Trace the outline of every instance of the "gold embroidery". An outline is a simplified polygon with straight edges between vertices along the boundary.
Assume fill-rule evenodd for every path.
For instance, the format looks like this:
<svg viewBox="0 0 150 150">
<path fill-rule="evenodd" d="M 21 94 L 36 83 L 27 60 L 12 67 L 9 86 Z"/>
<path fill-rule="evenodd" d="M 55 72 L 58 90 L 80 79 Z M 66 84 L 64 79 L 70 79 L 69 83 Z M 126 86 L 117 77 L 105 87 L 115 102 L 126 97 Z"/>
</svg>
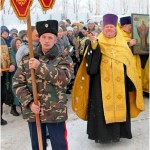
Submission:
<svg viewBox="0 0 150 150">
<path fill-rule="evenodd" d="M 103 60 L 103 62 L 108 63 L 108 60 Z"/>
<path fill-rule="evenodd" d="M 123 97 L 120 95 L 118 95 L 117 98 L 120 99 Z"/>
<path fill-rule="evenodd" d="M 101 73 L 102 97 L 104 110 L 104 112 L 105 120 L 107 124 L 112 122 L 110 121 L 117 122 L 124 121 L 126 118 L 126 109 L 116 110 L 117 107 L 118 109 L 121 104 L 123 106 L 120 108 L 126 108 L 126 101 L 125 88 L 124 83 L 125 85 L 124 76 L 124 65 L 126 66 L 127 70 L 127 74 L 128 76 L 134 84 L 136 88 L 136 94 L 137 94 L 135 102 L 135 107 L 136 107 L 140 110 L 144 110 L 144 105 L 142 95 L 138 89 L 141 89 L 139 82 L 139 76 L 137 79 L 137 74 L 135 66 L 135 62 L 133 58 L 133 56 L 130 49 L 128 48 L 126 43 L 125 40 L 120 40 L 123 38 L 118 34 L 117 33 L 116 39 L 116 43 L 115 43 L 113 38 L 111 39 L 104 37 L 102 33 L 98 36 L 98 40 L 101 48 L 102 56 L 101 67 L 100 65 Z M 113 105 L 114 110 L 110 111 L 109 111 L 104 108 L 109 105 Z M 105 78 L 109 76 L 110 78 L 109 82 L 105 82 Z M 109 101 L 107 98 L 108 93 L 109 93 L 111 97 Z M 106 64 L 103 60 L 108 60 L 109 63 Z M 120 81 L 118 83 L 118 78 L 116 77 L 120 77 Z M 116 96 L 121 95 L 121 99 L 119 96 L 120 99 Z M 113 45 L 113 48 L 109 47 Z M 121 120 L 118 118 L 122 118 Z M 120 93 L 122 94 L 117 94 Z"/>
<path fill-rule="evenodd" d="M 116 80 L 117 81 L 119 82 L 121 80 L 120 77 L 117 77 Z"/>
<path fill-rule="evenodd" d="M 112 97 L 109 95 L 107 95 L 106 98 L 108 100 Z"/>
<path fill-rule="evenodd" d="M 115 57 L 115 52 L 113 48 L 110 53 L 114 56 L 112 57 Z"/>
<path fill-rule="evenodd" d="M 109 80 L 108 76 L 107 78 L 106 76 L 105 81 L 108 82 Z"/>
<path fill-rule="evenodd" d="M 115 61 L 116 64 L 119 64 L 119 61 Z"/>
<path fill-rule="evenodd" d="M 16 0 L 17 3 L 22 6 L 28 1 L 26 0 Z"/>
</svg>

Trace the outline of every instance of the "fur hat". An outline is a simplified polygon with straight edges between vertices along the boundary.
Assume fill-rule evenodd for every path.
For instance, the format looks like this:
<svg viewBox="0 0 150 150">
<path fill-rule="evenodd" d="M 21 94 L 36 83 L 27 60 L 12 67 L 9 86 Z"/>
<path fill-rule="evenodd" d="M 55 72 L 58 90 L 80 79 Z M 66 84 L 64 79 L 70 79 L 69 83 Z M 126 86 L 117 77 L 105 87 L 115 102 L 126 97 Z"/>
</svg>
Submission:
<svg viewBox="0 0 150 150">
<path fill-rule="evenodd" d="M 117 25 L 118 17 L 117 15 L 113 14 L 107 14 L 103 16 L 103 26 L 108 25 L 106 24 L 111 24 L 115 26 Z"/>
<path fill-rule="evenodd" d="M 9 31 L 7 27 L 5 26 L 1 26 L 1 35 L 3 32 L 7 32 L 9 35 Z"/>
<path fill-rule="evenodd" d="M 126 24 L 131 24 L 131 17 L 129 16 L 124 17 L 120 18 L 120 22 L 121 26 L 125 25 Z"/>
<path fill-rule="evenodd" d="M 24 35 L 27 35 L 27 31 L 25 30 L 21 30 L 18 35 L 18 37 L 20 37 L 22 39 Z"/>
<path fill-rule="evenodd" d="M 47 33 L 51 33 L 57 36 L 58 28 L 58 21 L 56 20 L 48 20 L 46 21 L 41 21 L 36 23 L 36 28 L 39 35 L 39 38 L 42 34 Z"/>
</svg>

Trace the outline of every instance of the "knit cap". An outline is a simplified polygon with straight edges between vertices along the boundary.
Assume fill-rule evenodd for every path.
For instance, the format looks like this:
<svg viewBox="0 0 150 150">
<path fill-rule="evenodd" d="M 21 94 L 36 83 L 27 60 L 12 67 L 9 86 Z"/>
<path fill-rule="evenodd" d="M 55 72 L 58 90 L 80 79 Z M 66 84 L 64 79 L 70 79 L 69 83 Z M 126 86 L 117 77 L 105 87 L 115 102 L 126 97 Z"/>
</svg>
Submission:
<svg viewBox="0 0 150 150">
<path fill-rule="evenodd" d="M 66 23 L 67 21 L 70 25 L 71 23 L 70 19 L 66 19 Z"/>
<path fill-rule="evenodd" d="M 11 36 L 12 34 L 16 34 L 17 35 L 18 34 L 18 30 L 14 28 L 13 27 L 10 31 Z"/>
<path fill-rule="evenodd" d="M 18 35 L 19 38 L 20 36 L 21 40 L 23 36 L 26 35 L 27 35 L 27 31 L 25 30 L 21 30 Z"/>
<path fill-rule="evenodd" d="M 59 25 L 58 27 L 58 31 L 63 31 L 63 30 Z"/>
<path fill-rule="evenodd" d="M 0 31 L 2 35 L 3 32 L 7 32 L 9 35 L 9 31 L 7 27 L 5 26 L 1 26 L 1 31 Z"/>
<path fill-rule="evenodd" d="M 69 26 L 68 28 L 67 26 L 67 31 L 73 31 L 73 28 Z"/>
<path fill-rule="evenodd" d="M 90 19 L 88 22 L 88 24 L 95 24 L 94 20 Z"/>
</svg>

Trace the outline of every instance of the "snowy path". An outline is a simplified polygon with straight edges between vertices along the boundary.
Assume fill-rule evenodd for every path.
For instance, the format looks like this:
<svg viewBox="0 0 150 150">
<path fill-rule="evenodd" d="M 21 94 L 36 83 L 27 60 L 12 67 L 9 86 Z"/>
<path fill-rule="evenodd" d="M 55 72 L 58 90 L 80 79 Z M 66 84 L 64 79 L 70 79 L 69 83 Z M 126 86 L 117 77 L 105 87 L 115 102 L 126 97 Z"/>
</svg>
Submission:
<svg viewBox="0 0 150 150">
<path fill-rule="evenodd" d="M 96 144 L 94 141 L 88 140 L 86 132 L 86 122 L 81 120 L 72 112 L 71 107 L 71 97 L 69 94 L 68 99 L 69 97 L 68 108 L 69 118 L 67 122 L 68 138 L 69 146 L 69 150 L 149 150 L 149 99 L 145 98 L 146 111 L 140 114 L 138 118 L 132 120 L 132 129 L 133 139 L 130 140 L 126 139 L 121 139 L 121 142 L 107 145 Z M 1 150 L 31 150 L 29 135 L 28 127 L 26 121 L 22 120 L 22 116 L 16 117 L 12 116 L 9 112 L 10 112 L 10 107 L 5 105 L 4 109 L 4 113 L 3 118 L 7 120 L 8 124 L 5 126 L 1 126 Z M 51 150 L 50 142 L 48 140 L 48 146 L 47 150 Z M 18 109 L 17 107 L 18 111 L 20 111 L 19 107 Z"/>
</svg>

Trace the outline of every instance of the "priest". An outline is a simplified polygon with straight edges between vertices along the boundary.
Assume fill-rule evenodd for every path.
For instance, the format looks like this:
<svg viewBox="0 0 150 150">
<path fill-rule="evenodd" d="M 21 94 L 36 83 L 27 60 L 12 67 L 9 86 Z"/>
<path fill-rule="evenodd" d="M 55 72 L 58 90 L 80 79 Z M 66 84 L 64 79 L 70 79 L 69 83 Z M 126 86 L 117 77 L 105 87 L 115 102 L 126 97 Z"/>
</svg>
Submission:
<svg viewBox="0 0 150 150">
<path fill-rule="evenodd" d="M 135 62 L 133 58 L 133 55 L 127 44 L 127 43 L 121 35 L 117 33 L 116 27 L 118 19 L 117 15 L 111 14 L 107 14 L 103 16 L 103 30 L 98 36 L 96 41 L 91 39 L 91 43 L 87 49 L 85 53 L 84 57 L 75 79 L 72 95 L 72 106 L 73 110 L 77 115 L 80 118 L 87 121 L 87 130 L 88 138 L 95 141 L 97 143 L 101 143 L 103 144 L 120 141 L 120 138 L 132 139 L 131 126 L 131 117 L 135 117 L 144 110 L 144 105 L 141 86 L 140 85 L 140 81 L 137 74 Z M 136 95 L 134 101 L 130 101 L 129 94 L 130 91 L 135 91 Z"/>
</svg>

